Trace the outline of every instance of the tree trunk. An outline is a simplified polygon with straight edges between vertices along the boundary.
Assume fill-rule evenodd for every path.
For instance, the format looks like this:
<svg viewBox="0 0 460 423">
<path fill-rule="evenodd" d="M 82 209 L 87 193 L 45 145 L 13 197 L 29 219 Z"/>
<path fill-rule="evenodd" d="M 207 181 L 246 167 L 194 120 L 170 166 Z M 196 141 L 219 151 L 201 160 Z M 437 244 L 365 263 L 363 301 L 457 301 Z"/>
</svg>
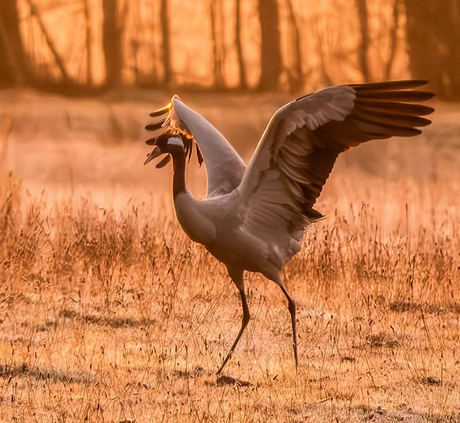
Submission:
<svg viewBox="0 0 460 423">
<path fill-rule="evenodd" d="M 130 33 L 128 34 L 130 49 L 131 56 L 128 60 L 129 66 L 132 70 L 134 77 L 135 84 L 137 87 L 140 83 L 140 69 L 139 52 L 141 44 L 142 21 L 140 9 L 140 0 L 132 0 L 130 3 L 130 14 L 132 21 L 133 26 Z"/>
<path fill-rule="evenodd" d="M 398 46 L 398 33 L 400 17 L 400 8 L 399 6 L 400 0 L 394 0 L 393 11 L 393 22 L 390 35 L 390 50 L 388 60 L 386 64 L 385 71 L 385 79 L 388 80 L 391 78 L 391 75 L 395 57 Z"/>
<path fill-rule="evenodd" d="M 304 82 L 304 78 L 302 66 L 302 56 L 301 39 L 300 32 L 294 9 L 291 0 L 287 0 L 292 41 L 292 46 L 294 57 L 294 62 L 293 71 L 290 76 L 290 89 L 292 92 L 299 91 L 303 86 Z"/>
<path fill-rule="evenodd" d="M 87 0 L 83 0 L 83 4 L 85 19 L 85 33 L 86 55 L 86 81 L 89 86 L 93 85 L 93 80 L 92 71 L 93 67 L 92 62 L 92 33 L 91 29 L 90 8 Z"/>
<path fill-rule="evenodd" d="M 209 6 L 210 7 L 211 34 L 213 53 L 213 64 L 214 82 L 214 86 L 219 89 L 224 86 L 223 76 L 222 61 L 217 32 L 217 17 L 216 4 L 215 0 L 210 0 Z"/>
<path fill-rule="evenodd" d="M 162 50 L 163 72 L 163 82 L 166 87 L 169 87 L 173 82 L 173 77 L 171 63 L 170 37 L 169 20 L 169 0 L 161 0 L 160 11 L 162 42 L 161 48 Z"/>
<path fill-rule="evenodd" d="M 103 45 L 105 62 L 106 80 L 106 85 L 109 87 L 119 87 L 122 83 L 122 66 L 123 62 L 122 57 L 122 33 L 119 20 L 120 18 L 118 10 L 118 0 L 103 0 Z"/>
<path fill-rule="evenodd" d="M 279 17 L 277 0 L 258 0 L 258 8 L 261 31 L 261 74 L 258 86 L 259 90 L 266 91 L 275 91 L 279 89 L 280 77 L 282 66 L 282 62 L 280 42 Z"/>
<path fill-rule="evenodd" d="M 406 34 L 410 63 L 411 74 L 415 78 L 424 78 L 430 80 L 432 88 L 439 97 L 447 99 L 460 99 L 460 0 L 444 0 L 440 2 L 428 0 L 405 0 L 407 27 Z"/>
<path fill-rule="evenodd" d="M 366 0 L 356 0 L 356 4 L 358 15 L 360 30 L 360 36 L 359 59 L 359 64 L 363 78 L 364 82 L 369 82 L 371 80 L 368 57 L 369 43 L 368 11 Z"/>
<path fill-rule="evenodd" d="M 316 51 L 319 58 L 319 67 L 322 85 L 331 86 L 334 84 L 331 76 L 329 73 L 327 65 L 328 61 L 327 55 L 325 51 L 325 44 L 323 44 L 324 36 L 323 31 L 320 24 L 321 17 L 317 15 L 311 20 L 311 29 L 310 33 L 313 37 L 315 41 Z"/>
<path fill-rule="evenodd" d="M 9 86 L 15 85 L 30 81 L 31 77 L 27 63 L 27 59 L 23 45 L 19 27 L 19 20 L 16 0 L 1 0 L 0 5 L 0 85 Z"/>
<path fill-rule="evenodd" d="M 241 0 L 236 0 L 235 3 L 235 46 L 237 55 L 239 74 L 239 88 L 243 89 L 247 89 L 247 79 L 241 39 Z"/>
<path fill-rule="evenodd" d="M 31 15 L 35 17 L 37 21 L 39 27 L 44 37 L 48 47 L 52 55 L 65 83 L 70 83 L 70 78 L 67 70 L 66 65 L 59 54 L 56 48 L 53 40 L 35 4 L 32 0 L 27 0 L 30 10 Z"/>
<path fill-rule="evenodd" d="M 218 33 L 218 46 L 220 54 L 221 65 L 222 69 L 221 71 L 222 73 L 223 85 L 225 85 L 225 65 L 227 58 L 227 50 L 225 40 L 225 23 L 226 19 L 224 5 L 224 0 L 215 0 L 218 7 L 218 22 L 219 22 L 218 26 L 219 30 Z"/>
</svg>

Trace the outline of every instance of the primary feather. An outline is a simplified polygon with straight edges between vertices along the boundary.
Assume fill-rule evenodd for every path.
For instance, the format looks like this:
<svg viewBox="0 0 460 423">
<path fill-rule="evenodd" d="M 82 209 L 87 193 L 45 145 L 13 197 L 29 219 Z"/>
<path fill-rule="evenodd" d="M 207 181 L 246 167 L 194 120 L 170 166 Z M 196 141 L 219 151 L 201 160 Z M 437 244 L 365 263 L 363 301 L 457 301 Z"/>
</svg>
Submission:
<svg viewBox="0 0 460 423">
<path fill-rule="evenodd" d="M 331 87 L 291 102 L 277 111 L 270 121 L 249 164 L 240 187 L 242 207 L 245 211 L 245 229 L 260 238 L 265 238 L 268 243 L 276 243 L 280 268 L 299 250 L 303 229 L 309 223 L 324 216 L 313 208 L 339 154 L 349 148 L 370 140 L 388 138 L 392 136 L 415 136 L 422 132 L 416 128 L 428 125 L 430 121 L 418 115 L 431 113 L 433 109 L 409 103 L 432 98 L 432 93 L 408 90 L 425 84 L 425 81 L 398 81 L 382 83 Z M 275 227 L 276 237 L 272 236 Z M 395 98 L 400 102 L 394 103 Z"/>
</svg>

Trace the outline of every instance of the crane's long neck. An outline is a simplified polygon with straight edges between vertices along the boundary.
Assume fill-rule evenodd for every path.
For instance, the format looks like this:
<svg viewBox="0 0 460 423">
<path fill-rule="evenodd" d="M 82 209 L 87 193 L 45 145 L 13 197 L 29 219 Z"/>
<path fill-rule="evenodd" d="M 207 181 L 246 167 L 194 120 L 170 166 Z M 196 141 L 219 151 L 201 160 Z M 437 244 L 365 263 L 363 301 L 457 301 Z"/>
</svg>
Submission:
<svg viewBox="0 0 460 423">
<path fill-rule="evenodd" d="M 185 179 L 185 154 L 174 154 L 173 157 L 173 169 L 174 173 L 173 178 L 173 197 L 176 198 L 178 194 L 187 192 L 186 184 Z"/>
<path fill-rule="evenodd" d="M 214 243 L 216 238 L 216 232 L 214 224 L 206 215 L 206 211 L 205 202 L 197 200 L 187 191 L 185 180 L 185 173 L 186 157 L 183 151 L 177 154 L 173 154 L 173 168 L 174 172 L 173 179 L 173 192 L 174 206 L 177 219 L 185 233 L 194 241 L 204 245 L 209 245 Z"/>
</svg>

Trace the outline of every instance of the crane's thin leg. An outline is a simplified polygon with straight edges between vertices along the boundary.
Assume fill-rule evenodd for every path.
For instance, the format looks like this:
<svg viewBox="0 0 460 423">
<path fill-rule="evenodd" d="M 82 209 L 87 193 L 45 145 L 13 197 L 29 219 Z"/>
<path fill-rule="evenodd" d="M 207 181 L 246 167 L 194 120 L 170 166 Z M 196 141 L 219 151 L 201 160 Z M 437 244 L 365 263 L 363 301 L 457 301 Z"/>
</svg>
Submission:
<svg viewBox="0 0 460 423">
<path fill-rule="evenodd" d="M 237 287 L 240 293 L 242 303 L 243 313 L 242 322 L 240 330 L 231 348 L 218 370 L 216 374 L 220 374 L 227 362 L 231 357 L 246 327 L 250 319 L 250 315 L 245 293 L 244 290 L 243 271 L 234 271 L 228 268 L 230 277 Z"/>
<path fill-rule="evenodd" d="M 298 357 L 297 346 L 296 323 L 296 305 L 294 300 L 293 300 L 280 280 L 276 281 L 279 285 L 282 291 L 286 297 L 288 301 L 289 313 L 290 311 L 291 317 L 292 328 L 293 342 L 294 356 L 295 360 L 296 370 L 298 369 Z"/>
</svg>

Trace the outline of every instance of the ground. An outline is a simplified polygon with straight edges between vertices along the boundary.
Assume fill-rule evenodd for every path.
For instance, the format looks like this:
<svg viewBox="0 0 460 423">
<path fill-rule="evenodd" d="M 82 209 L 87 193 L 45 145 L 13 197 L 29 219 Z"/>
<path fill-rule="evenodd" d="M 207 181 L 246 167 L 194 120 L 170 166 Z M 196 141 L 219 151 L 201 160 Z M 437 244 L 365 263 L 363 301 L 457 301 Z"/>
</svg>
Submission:
<svg viewBox="0 0 460 423">
<path fill-rule="evenodd" d="M 152 93 L 135 98 L 110 97 L 88 100 L 72 100 L 25 91 L 2 92 L 0 228 L 3 239 L 0 249 L 0 421 L 39 422 L 204 422 L 460 422 L 460 147 L 460 107 L 452 104 L 434 103 L 438 111 L 422 137 L 374 142 L 342 155 L 316 207 L 328 217 L 307 229 L 302 250 L 288 265 L 283 276 L 298 305 L 299 368 L 296 373 L 292 351 L 289 313 L 280 289 L 257 274 L 245 275 L 252 320 L 222 378 L 214 374 L 238 331 L 241 319 L 240 298 L 221 264 L 183 235 L 172 214 L 170 195 L 171 170 L 141 166 L 148 149 L 142 142 L 147 113 L 168 100 L 164 94 Z M 220 127 L 247 160 L 270 114 L 288 97 L 186 94 L 181 97 Z M 205 175 L 191 160 L 188 182 L 195 194 L 203 195 Z"/>
</svg>

